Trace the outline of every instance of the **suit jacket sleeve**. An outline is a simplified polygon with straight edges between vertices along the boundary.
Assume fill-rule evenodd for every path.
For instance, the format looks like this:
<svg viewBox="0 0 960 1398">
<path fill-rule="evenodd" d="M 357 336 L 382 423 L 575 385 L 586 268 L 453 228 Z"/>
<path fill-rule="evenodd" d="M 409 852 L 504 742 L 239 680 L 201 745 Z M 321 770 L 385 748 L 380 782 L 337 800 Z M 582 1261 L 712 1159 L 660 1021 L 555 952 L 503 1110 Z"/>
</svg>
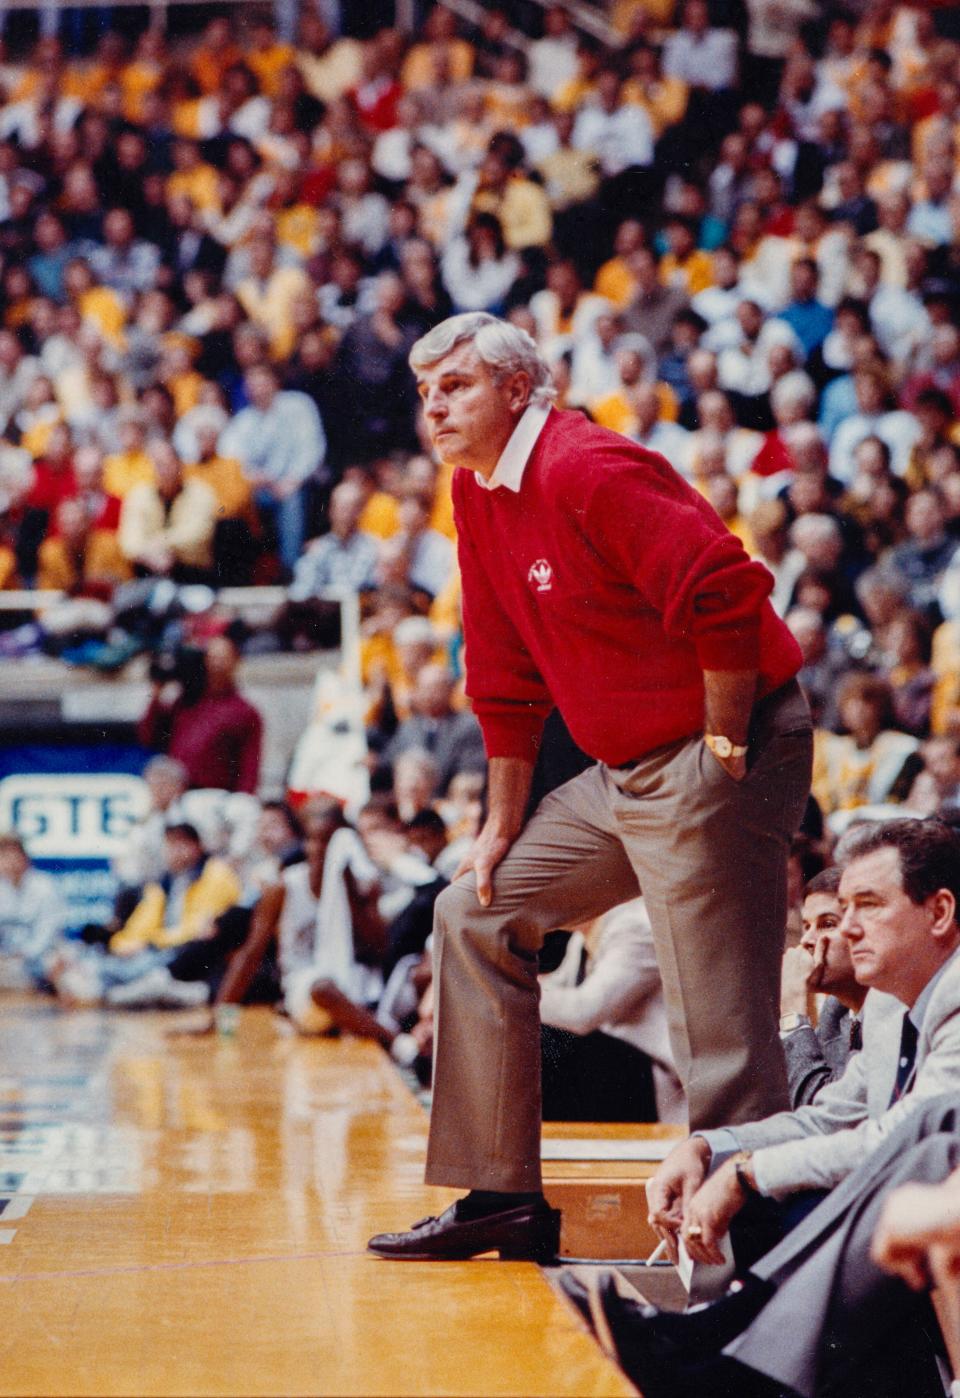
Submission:
<svg viewBox="0 0 960 1398">
<path fill-rule="evenodd" d="M 802 1026 L 786 1036 L 783 1041 L 791 1103 L 794 1108 L 811 1103 L 824 1086 L 842 1076 L 849 1054 L 844 1048 L 842 1032 L 846 1022 L 845 1011 L 832 999 L 828 999 L 823 1006 L 817 1028 Z"/>
<path fill-rule="evenodd" d="M 794 1108 L 810 1103 L 825 1084 L 834 1080 L 834 1073 L 826 1061 L 817 1031 L 810 1025 L 796 1029 L 784 1038 L 783 1043 L 791 1103 Z"/>
<path fill-rule="evenodd" d="M 868 1110 L 867 1062 L 874 1046 L 869 1043 L 865 1021 L 865 1049 L 852 1057 L 841 1080 L 822 1089 L 815 1103 L 784 1115 L 779 1143 L 775 1143 L 779 1116 L 747 1128 L 736 1128 L 738 1138 L 746 1148 L 755 1150 L 755 1172 L 760 1192 L 778 1198 L 803 1189 L 831 1189 L 853 1171 L 929 1098 L 960 1091 L 960 998 L 936 994 L 927 1012 L 918 1053 L 918 1070 L 912 1091 L 885 1111 L 871 1115 Z M 894 1035 L 898 1044 L 903 1011 L 885 1014 L 877 1027 L 884 1051 L 889 1054 Z"/>
</svg>

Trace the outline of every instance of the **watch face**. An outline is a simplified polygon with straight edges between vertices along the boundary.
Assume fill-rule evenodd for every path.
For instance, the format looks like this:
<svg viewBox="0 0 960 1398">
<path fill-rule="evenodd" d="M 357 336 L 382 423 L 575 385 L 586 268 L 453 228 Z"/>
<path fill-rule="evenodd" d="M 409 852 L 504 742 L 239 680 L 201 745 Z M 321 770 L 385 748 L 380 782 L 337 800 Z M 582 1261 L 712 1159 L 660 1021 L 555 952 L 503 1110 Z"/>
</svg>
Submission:
<svg viewBox="0 0 960 1398">
<path fill-rule="evenodd" d="M 717 755 L 723 758 L 728 758 L 732 752 L 732 745 L 729 739 L 724 736 L 719 736 L 714 739 L 714 747 Z"/>
</svg>

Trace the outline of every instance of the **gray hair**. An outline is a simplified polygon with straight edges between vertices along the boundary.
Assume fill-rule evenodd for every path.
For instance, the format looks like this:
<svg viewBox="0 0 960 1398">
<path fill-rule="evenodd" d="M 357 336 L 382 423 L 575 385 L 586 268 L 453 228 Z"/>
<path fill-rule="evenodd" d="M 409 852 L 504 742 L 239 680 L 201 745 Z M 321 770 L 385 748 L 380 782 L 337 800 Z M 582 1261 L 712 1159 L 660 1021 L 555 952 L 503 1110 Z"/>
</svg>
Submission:
<svg viewBox="0 0 960 1398">
<path fill-rule="evenodd" d="M 790 531 L 791 539 L 795 546 L 802 548 L 806 544 L 838 540 L 842 537 L 839 524 L 833 516 L 824 514 L 807 514 L 797 518 Z"/>
<path fill-rule="evenodd" d="M 808 409 L 812 407 L 816 400 L 816 389 L 810 377 L 803 370 L 793 370 L 784 375 L 774 383 L 770 394 L 772 406 L 775 410 L 790 404 L 797 404 Z"/>
<path fill-rule="evenodd" d="M 189 772 L 185 765 L 177 759 L 164 755 L 158 755 L 150 760 L 143 769 L 143 776 L 146 780 L 151 777 L 165 778 L 182 786 L 185 790 L 189 781 Z"/>
<path fill-rule="evenodd" d="M 447 318 L 414 343 L 409 355 L 409 364 L 415 372 L 437 363 L 443 359 L 460 343 L 471 342 L 480 359 L 493 370 L 495 378 L 521 371 L 527 374 L 531 382 L 530 404 L 547 404 L 557 396 L 550 368 L 532 337 L 524 329 L 484 312 L 466 312 Z"/>
</svg>

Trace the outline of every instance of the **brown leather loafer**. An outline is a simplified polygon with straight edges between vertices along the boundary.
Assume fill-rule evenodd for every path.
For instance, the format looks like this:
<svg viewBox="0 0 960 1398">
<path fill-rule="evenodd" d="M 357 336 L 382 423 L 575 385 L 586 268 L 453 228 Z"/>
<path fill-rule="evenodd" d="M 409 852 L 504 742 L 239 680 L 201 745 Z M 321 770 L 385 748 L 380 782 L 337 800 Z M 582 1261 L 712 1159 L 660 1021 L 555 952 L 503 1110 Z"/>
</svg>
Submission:
<svg viewBox="0 0 960 1398">
<path fill-rule="evenodd" d="M 476 1218 L 458 1219 L 454 1203 L 438 1217 L 431 1216 L 419 1221 L 407 1232 L 378 1234 L 368 1242 L 368 1250 L 382 1257 L 404 1260 L 465 1260 L 483 1253 L 498 1251 L 501 1260 L 531 1260 L 545 1265 L 555 1261 L 559 1250 L 560 1212 L 544 1204 L 526 1205 Z"/>
</svg>

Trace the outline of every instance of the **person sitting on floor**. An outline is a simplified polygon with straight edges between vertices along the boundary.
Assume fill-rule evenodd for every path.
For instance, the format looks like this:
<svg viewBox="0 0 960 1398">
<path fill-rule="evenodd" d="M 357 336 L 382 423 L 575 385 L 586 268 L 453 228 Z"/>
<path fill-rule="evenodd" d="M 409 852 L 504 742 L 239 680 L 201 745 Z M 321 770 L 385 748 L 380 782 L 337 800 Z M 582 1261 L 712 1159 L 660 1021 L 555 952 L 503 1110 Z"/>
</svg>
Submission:
<svg viewBox="0 0 960 1398">
<path fill-rule="evenodd" d="M 635 899 L 608 913 L 585 934 L 573 932 L 560 967 L 539 980 L 543 1070 L 543 1115 L 545 1120 L 652 1121 L 686 1123 L 686 1101 L 671 1058 L 662 985 L 656 961 L 651 928 L 642 898 Z"/>
<path fill-rule="evenodd" d="M 67 910 L 54 878 L 34 867 L 21 838 L 15 834 L 0 834 L 0 989 L 49 988 L 49 963 L 63 937 L 67 919 Z"/>
<path fill-rule="evenodd" d="M 218 933 L 218 921 L 240 901 L 243 887 L 232 868 L 224 860 L 207 855 L 195 825 L 182 821 L 167 826 L 164 836 L 164 872 L 157 881 L 145 884 L 139 899 L 123 926 L 110 936 L 109 929 L 88 928 L 83 942 L 69 944 L 50 973 L 59 997 L 66 1004 L 106 1002 L 135 1008 L 157 1004 L 194 1006 L 207 1000 L 207 986 L 182 982 L 172 977 L 169 968 L 185 947 L 211 943 Z"/>
<path fill-rule="evenodd" d="M 802 909 L 802 938 L 799 946 L 788 948 L 784 955 L 781 989 L 781 1039 L 784 1048 L 792 1107 L 797 1107 L 814 1100 L 822 1087 L 842 1076 L 851 1053 L 859 1050 L 862 1044 L 861 1014 L 867 991 L 856 979 L 848 942 L 840 933 L 842 912 L 839 901 L 840 868 L 831 867 L 816 875 L 805 887 Z M 814 1028 L 810 1013 L 810 1000 L 815 992 L 826 994 Z"/>
<path fill-rule="evenodd" d="M 389 1046 L 394 1035 L 378 1022 L 371 1010 L 384 986 L 378 962 L 384 946 L 364 944 L 363 935 L 370 921 L 359 914 L 360 905 L 378 891 L 379 874 L 357 833 L 347 825 L 339 806 L 333 802 L 309 808 L 305 820 L 307 860 L 284 869 L 280 881 L 266 890 L 256 906 L 248 938 L 236 954 L 215 998 L 215 1005 L 241 1002 L 269 945 L 276 943 L 284 1009 L 300 1033 L 321 1034 L 338 1027 Z"/>
</svg>

